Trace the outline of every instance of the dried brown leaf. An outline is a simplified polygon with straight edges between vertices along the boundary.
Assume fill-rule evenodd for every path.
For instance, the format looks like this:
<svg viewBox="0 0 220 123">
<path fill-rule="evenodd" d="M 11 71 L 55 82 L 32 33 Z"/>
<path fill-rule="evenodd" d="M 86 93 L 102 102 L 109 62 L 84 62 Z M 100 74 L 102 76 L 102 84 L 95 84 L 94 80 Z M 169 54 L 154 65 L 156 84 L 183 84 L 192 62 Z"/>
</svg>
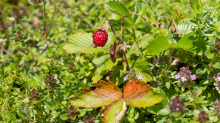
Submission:
<svg viewBox="0 0 220 123">
<path fill-rule="evenodd" d="M 115 43 L 111 45 L 110 50 L 110 56 L 113 63 L 116 61 L 117 55 L 116 54 L 118 49 L 118 45 Z"/>
</svg>

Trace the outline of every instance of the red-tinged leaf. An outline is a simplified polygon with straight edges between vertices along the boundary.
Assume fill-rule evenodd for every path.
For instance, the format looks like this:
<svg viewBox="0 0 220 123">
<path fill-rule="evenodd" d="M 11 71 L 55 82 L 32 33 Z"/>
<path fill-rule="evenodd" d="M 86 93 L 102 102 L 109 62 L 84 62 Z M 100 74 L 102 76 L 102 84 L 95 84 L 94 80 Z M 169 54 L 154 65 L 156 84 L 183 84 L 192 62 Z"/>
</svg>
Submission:
<svg viewBox="0 0 220 123">
<path fill-rule="evenodd" d="M 118 101 L 113 103 L 105 107 L 106 108 L 102 110 L 103 122 L 106 123 L 117 123 L 121 120 L 124 115 L 127 108 L 126 107 L 126 102 L 124 100 L 120 100 Z"/>
<path fill-rule="evenodd" d="M 157 103 L 161 102 L 162 98 L 160 95 L 154 92 L 153 93 L 153 88 L 146 84 L 148 83 L 140 82 L 140 80 L 135 81 L 134 79 L 132 80 L 127 82 L 126 86 L 124 87 L 124 91 L 123 96 L 126 102 L 134 107 L 149 107 L 155 105 Z"/>
<path fill-rule="evenodd" d="M 95 91 L 90 90 L 90 88 L 84 88 L 83 91 L 82 91 L 69 99 L 71 104 L 77 107 L 95 108 L 108 105 L 112 103 L 121 99 L 122 97 L 122 93 L 120 89 L 113 83 L 109 81 L 107 82 L 99 80 L 100 84 L 95 83 L 97 84 L 93 85 L 96 87 Z"/>
<path fill-rule="evenodd" d="M 95 92 L 99 94 L 99 96 L 105 98 L 105 97 L 108 98 L 114 98 L 121 99 L 122 97 L 122 93 L 120 89 L 113 83 L 110 81 L 106 82 L 102 80 L 98 81 L 100 82 L 100 84 L 96 83 L 94 85 L 96 88 Z"/>
</svg>

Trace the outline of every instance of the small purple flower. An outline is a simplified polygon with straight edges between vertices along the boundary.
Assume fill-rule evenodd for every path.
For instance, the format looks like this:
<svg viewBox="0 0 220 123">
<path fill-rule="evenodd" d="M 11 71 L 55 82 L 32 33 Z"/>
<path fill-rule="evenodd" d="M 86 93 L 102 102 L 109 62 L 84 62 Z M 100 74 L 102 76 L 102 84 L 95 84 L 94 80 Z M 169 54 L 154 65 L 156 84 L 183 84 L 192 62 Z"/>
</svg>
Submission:
<svg viewBox="0 0 220 123">
<path fill-rule="evenodd" d="M 137 76 L 137 80 L 138 78 L 139 80 L 143 78 L 141 76 Z"/>
<path fill-rule="evenodd" d="M 162 64 L 164 65 L 165 63 L 163 60 Z"/>
<path fill-rule="evenodd" d="M 220 80 L 220 76 L 217 77 L 217 82 L 219 82 Z"/>
<path fill-rule="evenodd" d="M 180 77 L 181 76 L 177 74 L 176 76 L 175 74 L 175 79 L 179 79 Z"/>
<path fill-rule="evenodd" d="M 215 99 L 217 100 L 213 103 L 212 108 L 213 106 L 213 113 L 218 116 L 220 116 L 220 104 L 219 100 Z"/>
<path fill-rule="evenodd" d="M 181 109 L 178 107 L 177 106 L 176 111 L 179 111 Z"/>
<path fill-rule="evenodd" d="M 184 82 L 187 81 L 186 77 L 184 76 L 182 78 L 181 76 L 181 80 Z"/>
<path fill-rule="evenodd" d="M 190 76 L 191 80 L 196 80 L 196 75 L 192 75 Z"/>
<path fill-rule="evenodd" d="M 180 98 L 179 97 L 178 95 L 177 97 L 176 97 L 170 101 L 169 106 L 169 107 L 171 114 L 174 112 L 183 112 L 184 110 L 183 111 L 184 105 L 184 100 Z"/>
<path fill-rule="evenodd" d="M 123 81 L 126 81 L 128 79 L 126 75 L 123 79 Z"/>
<path fill-rule="evenodd" d="M 218 85 L 215 87 L 217 91 L 220 89 L 220 86 Z"/>
<path fill-rule="evenodd" d="M 155 62 L 156 60 L 156 63 L 160 61 L 160 59 L 156 58 Z"/>
</svg>

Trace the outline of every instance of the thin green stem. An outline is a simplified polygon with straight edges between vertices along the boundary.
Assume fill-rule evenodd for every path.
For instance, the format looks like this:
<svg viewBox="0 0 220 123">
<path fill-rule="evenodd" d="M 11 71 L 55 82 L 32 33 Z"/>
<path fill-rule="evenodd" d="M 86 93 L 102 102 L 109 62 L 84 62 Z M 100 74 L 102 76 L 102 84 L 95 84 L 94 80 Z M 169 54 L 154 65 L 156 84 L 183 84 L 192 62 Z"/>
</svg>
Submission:
<svg viewBox="0 0 220 123">
<path fill-rule="evenodd" d="M 192 94 L 192 95 L 196 97 L 192 90 L 189 86 L 188 84 L 188 88 Z"/>
<path fill-rule="evenodd" d="M 135 32 L 134 27 L 132 28 L 134 40 L 136 40 L 136 36 Z M 143 54 L 139 46 L 138 45 L 138 41 L 135 41 L 136 44 L 141 53 L 142 56 Z"/>
<path fill-rule="evenodd" d="M 127 58 L 124 50 L 123 53 L 127 66 L 127 70 L 130 71 L 130 69 Z"/>
<path fill-rule="evenodd" d="M 35 106 L 33 107 L 37 108 L 38 111 L 39 109 L 40 115 L 42 118 L 43 119 L 44 118 L 42 110 L 38 107 L 38 103 L 33 105 Z"/>
<path fill-rule="evenodd" d="M 73 73 L 79 84 L 83 87 L 85 86 L 80 82 L 80 80 L 78 78 L 78 77 L 74 71 Z"/>
<path fill-rule="evenodd" d="M 67 83 L 63 81 L 62 78 L 59 77 L 60 81 L 62 81 L 65 86 L 66 84 Z"/>
<path fill-rule="evenodd" d="M 154 55 L 153 58 L 153 62 L 154 68 L 153 69 L 153 73 L 155 73 L 156 69 L 156 55 Z"/>
<path fill-rule="evenodd" d="M 180 93 L 185 94 L 173 83 L 167 75 L 165 71 L 163 72 L 167 80 L 169 80 L 171 83 L 172 84 L 177 88 Z"/>
<path fill-rule="evenodd" d="M 136 36 L 135 31 L 133 26 L 132 30 L 134 39 L 136 39 Z"/>
<path fill-rule="evenodd" d="M 59 103 L 66 109 L 67 112 L 68 110 L 68 108 L 62 104 L 61 100 L 60 99 L 55 93 L 53 89 L 52 88 L 52 92 L 56 98 L 58 98 Z"/>
<path fill-rule="evenodd" d="M 216 56 L 217 58 L 217 53 L 215 52 L 214 56 L 210 64 L 209 63 L 209 68 L 211 68 L 213 64 L 213 61 L 214 63 Z"/>
</svg>

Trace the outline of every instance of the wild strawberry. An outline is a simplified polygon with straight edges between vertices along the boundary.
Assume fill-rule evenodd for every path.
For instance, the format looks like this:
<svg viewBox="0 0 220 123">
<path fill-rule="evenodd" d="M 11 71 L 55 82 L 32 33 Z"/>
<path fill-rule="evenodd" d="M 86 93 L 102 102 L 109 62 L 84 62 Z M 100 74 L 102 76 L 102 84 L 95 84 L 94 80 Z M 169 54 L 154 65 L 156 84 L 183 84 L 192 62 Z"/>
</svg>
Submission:
<svg viewBox="0 0 220 123">
<path fill-rule="evenodd" d="M 102 47 L 106 45 L 104 44 L 106 44 L 108 39 L 108 35 L 106 31 L 101 29 L 100 29 L 94 33 L 93 38 L 93 44 L 96 46 Z"/>
</svg>

